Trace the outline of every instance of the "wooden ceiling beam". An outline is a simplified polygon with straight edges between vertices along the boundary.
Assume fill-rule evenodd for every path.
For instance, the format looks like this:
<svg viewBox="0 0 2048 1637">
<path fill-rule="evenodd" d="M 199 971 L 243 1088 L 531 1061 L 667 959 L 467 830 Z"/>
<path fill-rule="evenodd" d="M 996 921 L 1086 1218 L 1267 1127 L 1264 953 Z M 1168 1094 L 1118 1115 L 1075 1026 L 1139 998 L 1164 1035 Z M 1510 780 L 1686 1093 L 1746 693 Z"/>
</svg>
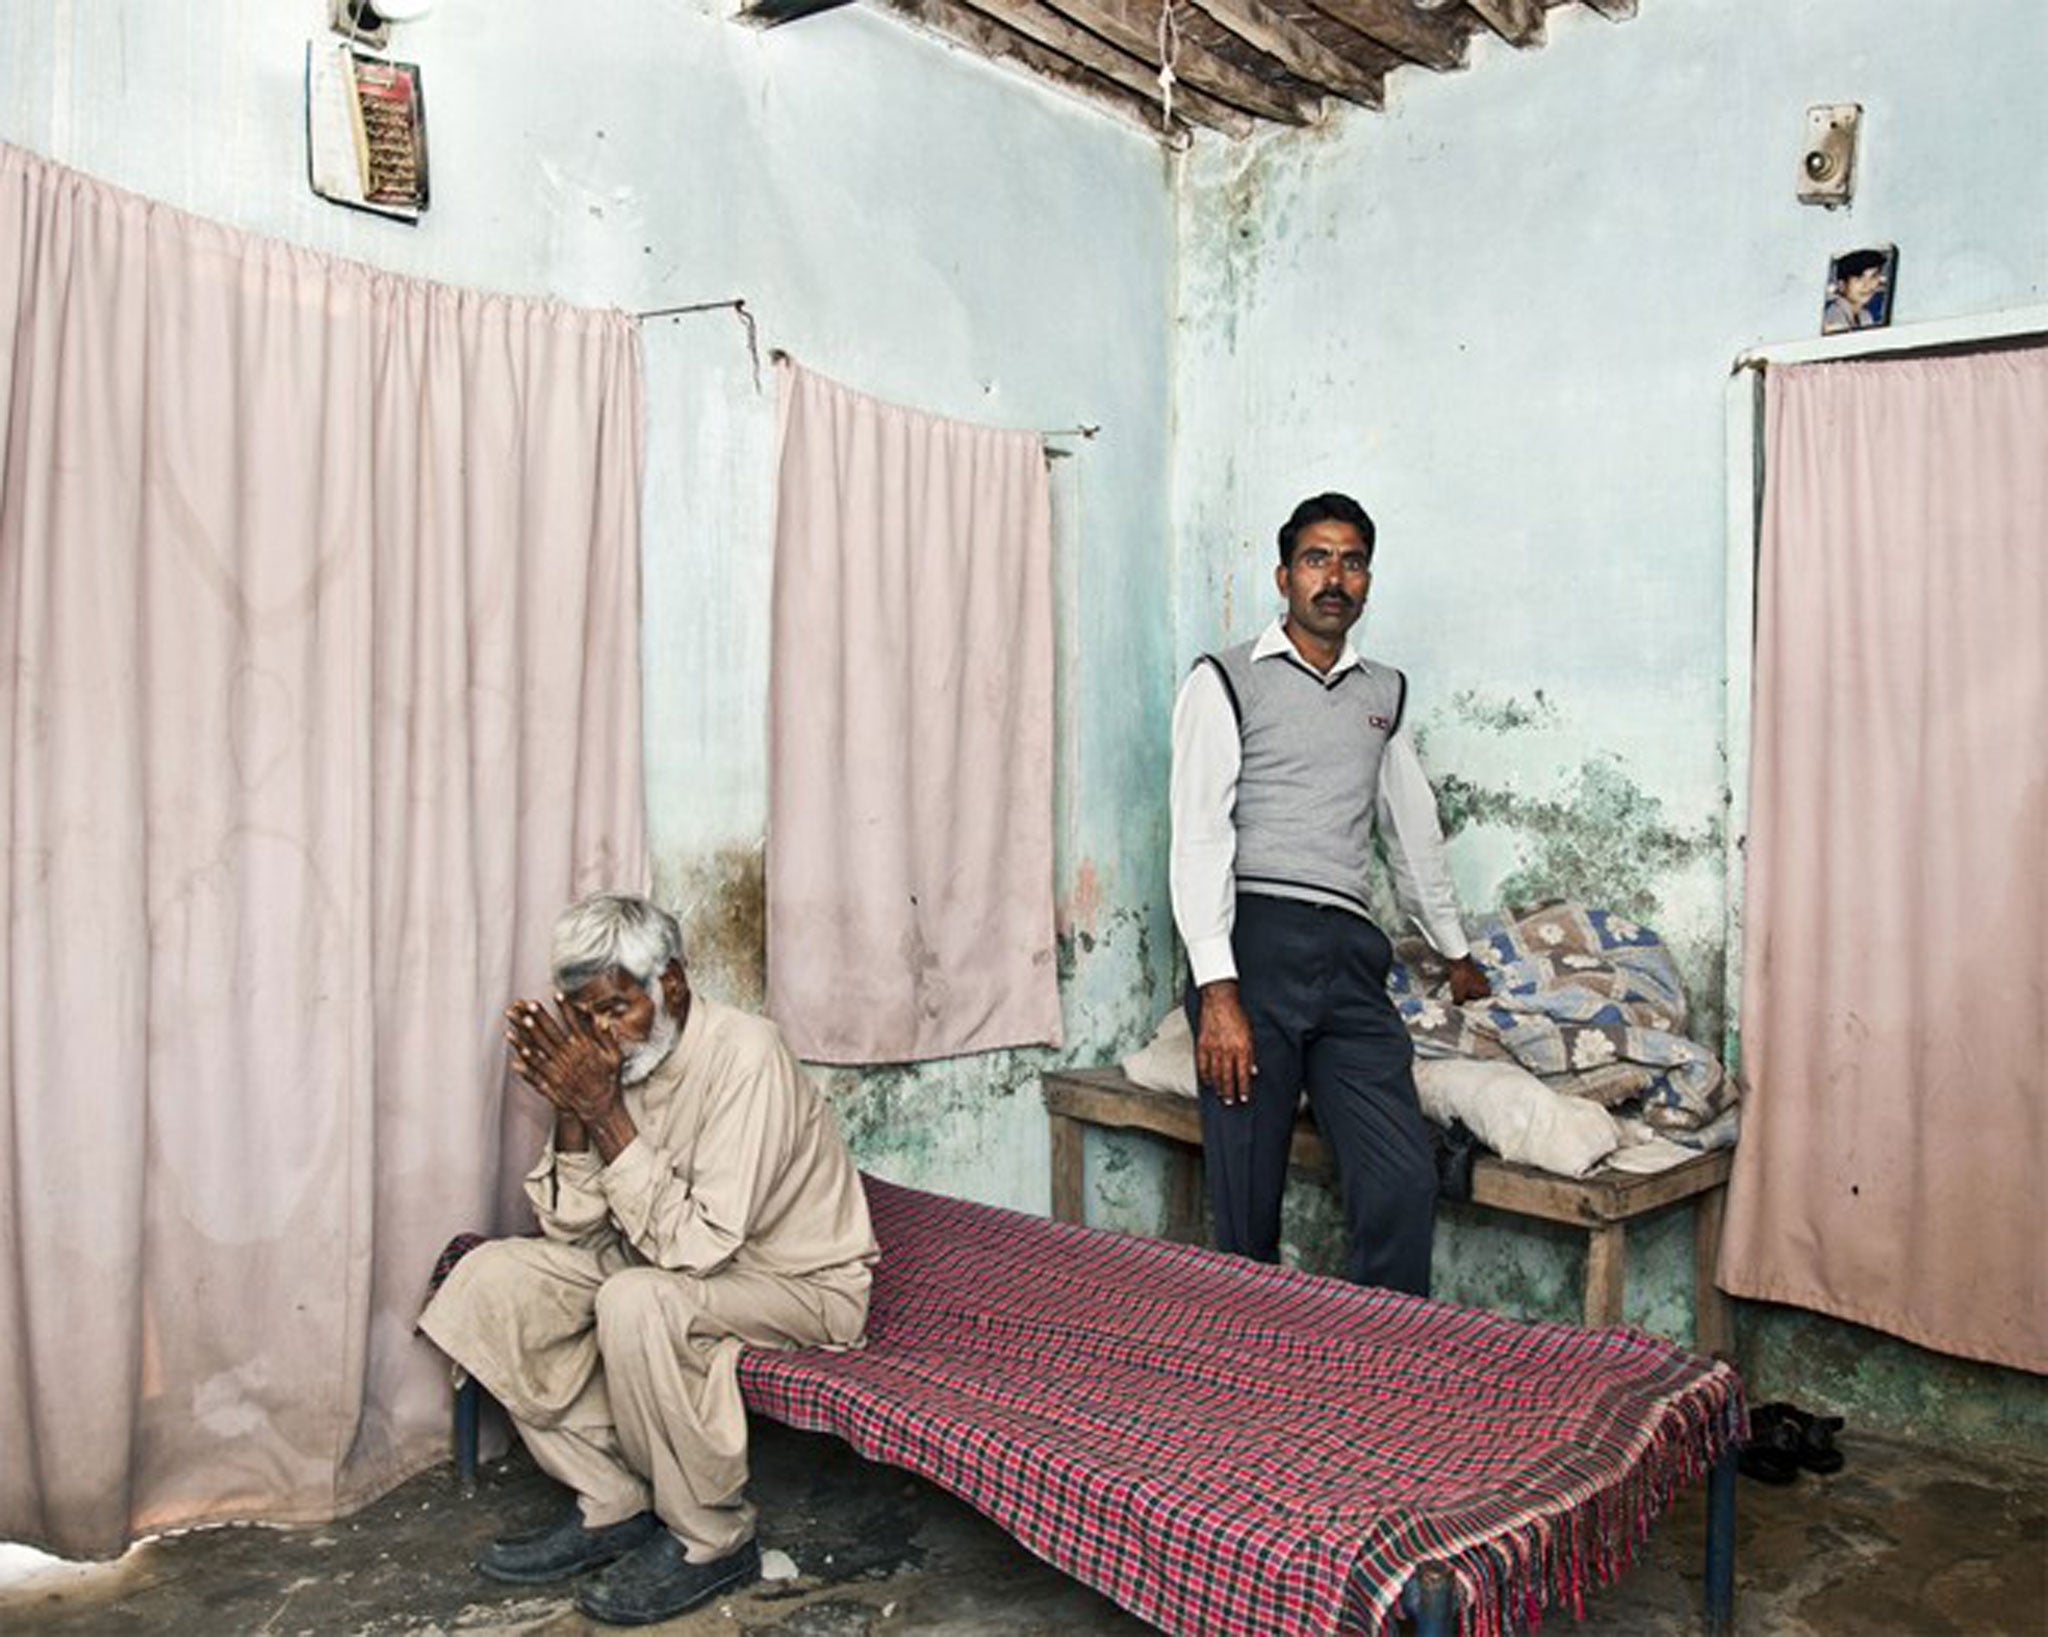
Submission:
<svg viewBox="0 0 2048 1637">
<path fill-rule="evenodd" d="M 1384 107 L 1384 82 L 1381 76 L 1352 63 L 1263 0 L 1191 0 L 1211 19 L 1275 61 L 1300 79 L 1323 87 L 1351 102 L 1376 109 Z"/>
<path fill-rule="evenodd" d="M 1621 22 L 1633 18 L 1637 13 L 1637 0 L 1584 0 L 1585 4 L 1610 21 Z"/>
<path fill-rule="evenodd" d="M 1207 50 L 1183 31 L 1174 50 L 1173 68 L 1177 80 L 1244 110 L 1291 125 L 1308 125 L 1319 111 Z M 1155 69 L 1160 65 L 1161 0 L 1047 0 L 1055 10 Z"/>
<path fill-rule="evenodd" d="M 1186 98 L 1177 98 L 1171 126 L 1164 123 L 1156 98 L 1150 98 L 999 21 L 954 0 L 884 0 L 893 10 L 991 61 L 1010 61 L 1038 75 L 1067 84 L 1158 137 L 1183 140 L 1189 132 L 1181 118 Z M 1248 127 L 1250 122 L 1233 110 L 1225 111 Z"/>
<path fill-rule="evenodd" d="M 1457 25 L 1431 13 L 1414 9 L 1406 0 L 1312 0 L 1317 9 L 1420 64 L 1442 72 L 1465 66 L 1468 37 Z"/>
<path fill-rule="evenodd" d="M 1298 5 L 1288 0 L 1292 8 L 1289 13 L 1300 27 L 1312 33 L 1329 49 L 1333 50 L 1356 69 L 1383 81 L 1388 72 L 1411 64 L 1409 59 L 1331 17 L 1305 0 Z"/>
<path fill-rule="evenodd" d="M 956 0 L 956 3 L 1077 62 L 1141 97 L 1155 110 L 1155 124 L 1163 107 L 1163 93 L 1155 70 L 1037 0 Z M 1254 126 L 1250 116 L 1187 85 L 1176 86 L 1172 108 L 1177 116 L 1241 140 Z"/>
<path fill-rule="evenodd" d="M 1540 0 L 1464 0 L 1465 4 L 1483 20 L 1492 31 L 1510 45 L 1520 49 L 1540 46 L 1544 40 L 1544 8 Z"/>
<path fill-rule="evenodd" d="M 738 14 L 742 20 L 766 27 L 773 27 L 792 22 L 849 4 L 852 0 L 748 0 Z"/>
</svg>

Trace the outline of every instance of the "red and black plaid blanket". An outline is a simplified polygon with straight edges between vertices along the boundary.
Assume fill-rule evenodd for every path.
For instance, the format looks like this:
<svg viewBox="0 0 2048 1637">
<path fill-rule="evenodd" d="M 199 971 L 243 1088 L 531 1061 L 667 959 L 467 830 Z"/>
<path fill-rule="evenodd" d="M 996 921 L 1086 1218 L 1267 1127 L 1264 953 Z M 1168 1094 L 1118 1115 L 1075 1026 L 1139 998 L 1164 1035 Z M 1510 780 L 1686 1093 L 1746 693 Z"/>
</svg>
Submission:
<svg viewBox="0 0 2048 1637">
<path fill-rule="evenodd" d="M 918 1472 L 984 1512 L 1041 1557 L 1170 1633 L 1386 1633 L 1406 1579 L 1425 1561 L 1445 1563 L 1457 1583 L 1462 1629 L 1475 1637 L 1529 1630 L 1553 1602 L 1580 1611 L 1583 1592 L 1616 1576 L 1678 1487 L 1696 1478 L 1746 1432 L 1740 1382 L 1731 1370 L 1639 1332 L 1522 1323 L 1159 1241 L 1066 1225 L 869 1180 L 866 1189 L 882 1249 L 865 1350 L 746 1354 L 740 1376 L 751 1409 L 797 1428 L 835 1433 L 865 1457 Z"/>
</svg>

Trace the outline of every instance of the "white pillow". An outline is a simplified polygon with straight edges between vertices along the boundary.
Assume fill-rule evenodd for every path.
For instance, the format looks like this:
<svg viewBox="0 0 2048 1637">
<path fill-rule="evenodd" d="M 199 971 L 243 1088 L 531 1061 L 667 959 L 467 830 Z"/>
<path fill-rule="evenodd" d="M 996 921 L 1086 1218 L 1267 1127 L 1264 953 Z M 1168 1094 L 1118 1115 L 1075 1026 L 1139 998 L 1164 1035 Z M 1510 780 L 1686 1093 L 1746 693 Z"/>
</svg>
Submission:
<svg viewBox="0 0 2048 1637">
<path fill-rule="evenodd" d="M 1584 1176 L 1619 1145 L 1620 1137 L 1613 1115 L 1596 1103 L 1556 1092 L 1519 1065 L 1508 1061 L 1452 1058 L 1417 1058 L 1414 1073 L 1423 1113 L 1442 1124 L 1459 1119 L 1487 1146 L 1506 1160 L 1566 1176 Z"/>
<path fill-rule="evenodd" d="M 1442 1124 L 1459 1119 L 1487 1146 L 1507 1160 L 1563 1175 L 1580 1177 L 1596 1167 L 1622 1140 L 1614 1118 L 1601 1105 L 1555 1091 L 1519 1065 L 1507 1061 L 1455 1058 L 1417 1058 L 1414 1076 L 1423 1113 Z M 1151 1041 L 1120 1062 L 1125 1076 L 1140 1087 L 1192 1097 L 1197 1093 L 1193 1037 L 1183 1010 L 1176 1008 L 1163 1018 Z"/>
<path fill-rule="evenodd" d="M 1153 1037 L 1147 1044 L 1123 1059 L 1120 1066 L 1126 1077 L 1140 1087 L 1195 1097 L 1198 1091 L 1193 1036 L 1184 1011 L 1176 1006 L 1161 1022 Z"/>
</svg>

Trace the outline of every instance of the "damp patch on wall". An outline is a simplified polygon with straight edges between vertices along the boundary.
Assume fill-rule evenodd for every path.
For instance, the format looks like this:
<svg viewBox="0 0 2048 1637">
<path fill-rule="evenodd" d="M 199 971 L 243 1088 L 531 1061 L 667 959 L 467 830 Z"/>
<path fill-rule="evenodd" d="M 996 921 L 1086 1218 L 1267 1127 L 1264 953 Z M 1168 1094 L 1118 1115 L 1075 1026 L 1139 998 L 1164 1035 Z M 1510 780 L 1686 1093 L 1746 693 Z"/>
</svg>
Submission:
<svg viewBox="0 0 2048 1637">
<path fill-rule="evenodd" d="M 1719 863 L 1723 852 L 1722 823 L 1718 813 L 1689 829 L 1667 820 L 1662 800 L 1637 786 L 1614 756 L 1596 755 L 1581 762 L 1554 796 L 1532 797 L 1512 788 L 1490 787 L 1453 773 L 1434 778 L 1440 815 L 1447 837 L 1481 824 L 1502 825 L 1517 833 L 1525 862 L 1498 884 L 1499 903 L 1510 908 L 1560 897 L 1613 908 L 1654 927 L 1662 907 L 1658 882 L 1667 875 L 1700 862 Z"/>
<path fill-rule="evenodd" d="M 656 898 L 676 914 L 682 927 L 687 962 L 693 983 L 723 1001 L 757 1011 L 765 1000 L 765 857 L 760 843 L 730 843 L 702 855 L 657 867 Z"/>
<path fill-rule="evenodd" d="M 1473 689 L 1462 689 L 1451 697 L 1451 709 L 1463 722 L 1485 731 L 1502 734 L 1559 726 L 1562 719 L 1557 707 L 1539 687 L 1527 701 L 1514 696 L 1498 697 Z"/>
<path fill-rule="evenodd" d="M 1056 941 L 1066 1045 L 1063 1049 L 1021 1047 L 919 1063 L 841 1067 L 806 1065 L 813 1082 L 832 1105 L 854 1158 L 862 1168 L 906 1185 L 1043 1214 L 1050 1207 L 1050 1146 L 1038 1077 L 1046 1068 L 1109 1065 L 1149 1036 L 1165 1003 L 1162 975 L 1153 968 L 1155 910 L 1148 905 L 1104 908 L 1084 882 L 1079 895 L 1091 926 L 1070 925 Z M 1118 1146 L 1090 1145 L 1090 1221 L 1155 1232 L 1163 1193 L 1153 1159 Z"/>
</svg>

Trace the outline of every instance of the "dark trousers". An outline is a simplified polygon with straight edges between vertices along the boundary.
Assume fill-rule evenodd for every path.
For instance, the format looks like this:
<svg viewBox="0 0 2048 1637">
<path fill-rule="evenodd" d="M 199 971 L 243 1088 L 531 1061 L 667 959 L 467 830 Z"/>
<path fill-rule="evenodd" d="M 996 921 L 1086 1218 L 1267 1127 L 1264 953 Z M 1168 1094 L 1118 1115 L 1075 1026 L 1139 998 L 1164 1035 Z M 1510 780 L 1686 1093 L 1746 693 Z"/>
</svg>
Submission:
<svg viewBox="0 0 2048 1637">
<path fill-rule="evenodd" d="M 1336 1160 L 1349 1239 L 1348 1274 L 1357 1283 L 1428 1295 L 1437 1181 L 1432 1149 L 1413 1085 L 1411 1040 L 1385 989 L 1393 948 L 1380 928 L 1352 912 L 1246 893 L 1237 899 L 1233 941 L 1241 1000 L 1251 1024 L 1257 1073 L 1249 1103 L 1225 1106 L 1205 1084 L 1200 1099 L 1209 1194 L 1218 1248 L 1265 1262 L 1277 1262 L 1289 1147 L 1300 1095 L 1306 1089 L 1317 1127 Z M 1201 994 L 1191 986 L 1186 1006 L 1199 1035 Z"/>
</svg>

